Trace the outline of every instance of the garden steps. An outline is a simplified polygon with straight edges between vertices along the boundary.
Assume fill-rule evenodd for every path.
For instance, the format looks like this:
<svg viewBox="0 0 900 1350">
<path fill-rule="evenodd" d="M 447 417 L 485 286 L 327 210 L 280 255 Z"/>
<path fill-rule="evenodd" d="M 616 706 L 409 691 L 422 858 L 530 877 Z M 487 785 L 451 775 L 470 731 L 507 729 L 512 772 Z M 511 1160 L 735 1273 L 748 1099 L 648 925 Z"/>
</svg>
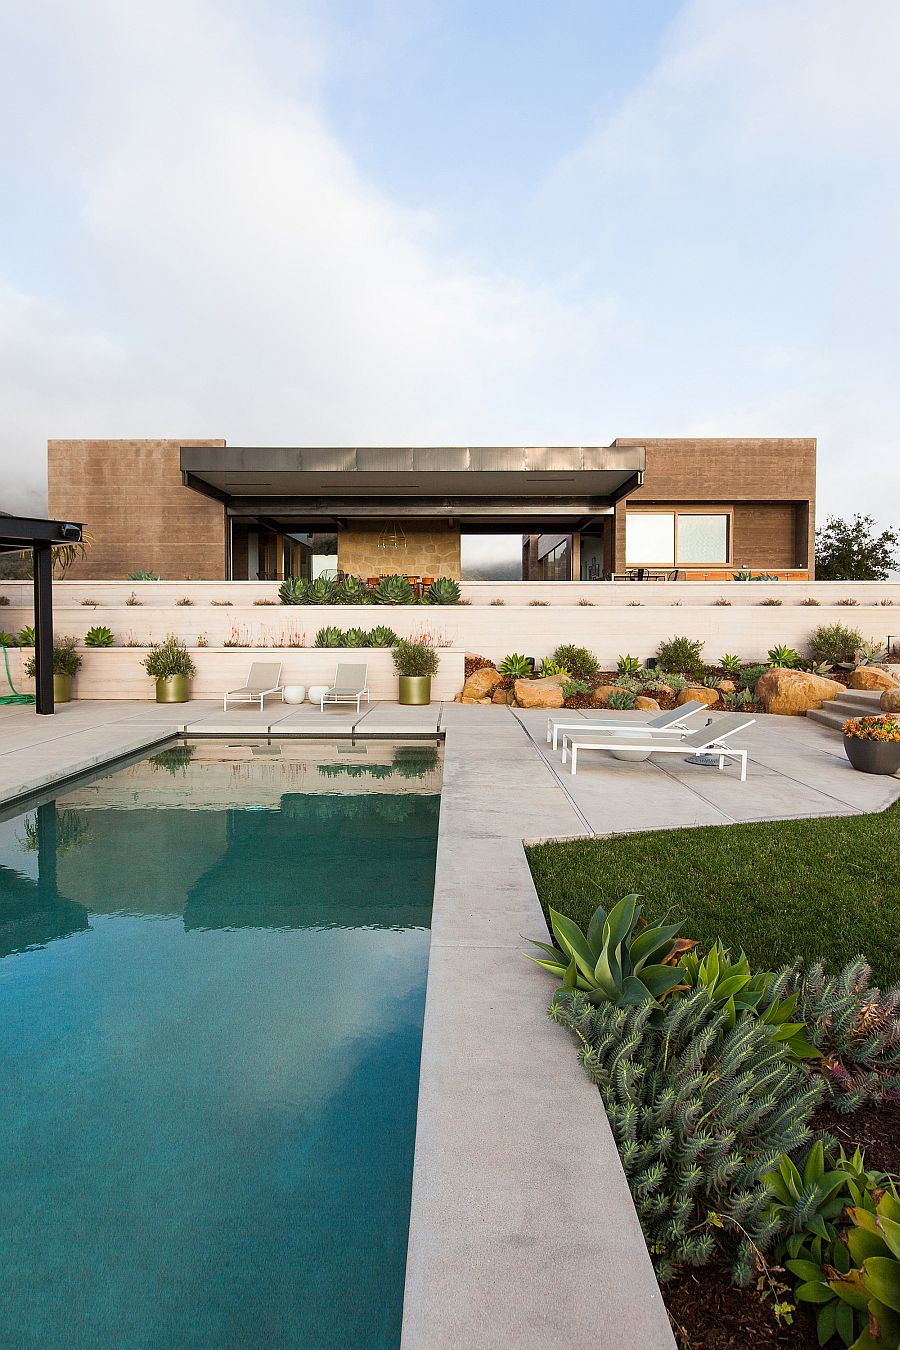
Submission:
<svg viewBox="0 0 900 1350">
<path fill-rule="evenodd" d="M 819 710 L 809 709 L 806 713 L 807 718 L 828 727 L 840 731 L 848 718 L 876 715 L 880 713 L 881 691 L 848 690 L 836 698 L 829 701 Z"/>
</svg>

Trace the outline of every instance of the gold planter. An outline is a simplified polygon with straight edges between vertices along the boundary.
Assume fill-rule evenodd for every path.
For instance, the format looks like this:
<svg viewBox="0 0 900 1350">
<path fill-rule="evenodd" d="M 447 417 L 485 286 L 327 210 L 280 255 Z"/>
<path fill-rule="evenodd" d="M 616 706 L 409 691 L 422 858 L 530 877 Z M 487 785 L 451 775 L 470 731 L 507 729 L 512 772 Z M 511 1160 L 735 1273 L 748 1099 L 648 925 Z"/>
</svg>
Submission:
<svg viewBox="0 0 900 1350">
<path fill-rule="evenodd" d="M 71 675 L 54 673 L 53 678 L 53 693 L 54 703 L 64 703 L 71 701 L 71 685 L 72 679 Z"/>
<path fill-rule="evenodd" d="M 429 705 L 431 700 L 431 676 L 399 676 L 399 701 L 400 705 L 414 706 Z"/>
<path fill-rule="evenodd" d="M 156 703 L 183 703 L 188 701 L 188 677 L 183 675 L 172 675 L 167 677 L 161 677 L 156 680 Z"/>
</svg>

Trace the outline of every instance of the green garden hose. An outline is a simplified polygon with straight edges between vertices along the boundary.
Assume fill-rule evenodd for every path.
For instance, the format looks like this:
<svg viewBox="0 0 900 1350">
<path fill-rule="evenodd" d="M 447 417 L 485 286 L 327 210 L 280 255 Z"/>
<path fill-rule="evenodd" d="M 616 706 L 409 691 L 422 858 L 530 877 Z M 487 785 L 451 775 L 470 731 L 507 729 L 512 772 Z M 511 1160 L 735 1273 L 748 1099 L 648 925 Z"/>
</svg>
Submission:
<svg viewBox="0 0 900 1350">
<path fill-rule="evenodd" d="M 4 644 L 2 648 L 4 659 L 7 681 L 11 693 L 4 696 L 0 696 L 0 705 L 21 704 L 35 704 L 35 696 L 31 694 L 19 693 L 15 690 L 11 678 L 6 647 Z"/>
</svg>

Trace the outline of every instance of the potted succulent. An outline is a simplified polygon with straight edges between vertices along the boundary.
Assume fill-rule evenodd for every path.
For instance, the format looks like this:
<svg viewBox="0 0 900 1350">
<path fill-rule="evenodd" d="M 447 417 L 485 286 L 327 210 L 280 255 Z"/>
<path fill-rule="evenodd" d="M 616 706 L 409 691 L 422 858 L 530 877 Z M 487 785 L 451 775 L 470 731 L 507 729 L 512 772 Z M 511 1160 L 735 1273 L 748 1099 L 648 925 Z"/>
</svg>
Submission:
<svg viewBox="0 0 900 1350">
<path fill-rule="evenodd" d="M 189 692 L 188 681 L 195 675 L 195 666 L 184 644 L 174 634 L 169 634 L 164 642 L 152 645 L 149 654 L 141 661 L 147 672 L 156 682 L 156 702 L 161 703 L 182 703 L 188 700 Z"/>
<path fill-rule="evenodd" d="M 399 676 L 399 704 L 404 705 L 428 705 L 431 700 L 431 678 L 439 668 L 439 654 L 425 639 L 406 639 L 400 638 L 393 648 L 393 661 Z"/>
<path fill-rule="evenodd" d="M 54 641 L 52 655 L 54 703 L 63 703 L 71 700 L 71 683 L 81 666 L 82 658 L 76 649 L 75 637 L 63 637 Z M 25 663 L 26 674 L 33 679 L 36 675 L 36 655 L 31 655 Z"/>
<path fill-rule="evenodd" d="M 891 775 L 900 770 L 900 717 L 887 716 L 871 716 L 848 720 L 843 727 L 844 748 L 852 766 L 859 771 L 874 774 Z"/>
</svg>

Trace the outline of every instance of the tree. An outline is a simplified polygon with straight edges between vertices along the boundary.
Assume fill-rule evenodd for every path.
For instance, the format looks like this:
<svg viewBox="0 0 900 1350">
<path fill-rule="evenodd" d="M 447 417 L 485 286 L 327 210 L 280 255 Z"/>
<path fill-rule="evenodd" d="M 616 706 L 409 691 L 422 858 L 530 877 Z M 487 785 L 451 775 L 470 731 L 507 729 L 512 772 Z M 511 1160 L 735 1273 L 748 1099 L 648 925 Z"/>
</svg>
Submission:
<svg viewBox="0 0 900 1350">
<path fill-rule="evenodd" d="M 874 531 L 874 517 L 856 514 L 851 522 L 835 516 L 829 516 L 824 526 L 816 531 L 816 577 L 820 580 L 845 580 L 874 581 L 885 580 L 891 572 L 900 566 L 897 550 L 900 545 L 900 534 L 890 528 L 877 536 Z"/>
</svg>

